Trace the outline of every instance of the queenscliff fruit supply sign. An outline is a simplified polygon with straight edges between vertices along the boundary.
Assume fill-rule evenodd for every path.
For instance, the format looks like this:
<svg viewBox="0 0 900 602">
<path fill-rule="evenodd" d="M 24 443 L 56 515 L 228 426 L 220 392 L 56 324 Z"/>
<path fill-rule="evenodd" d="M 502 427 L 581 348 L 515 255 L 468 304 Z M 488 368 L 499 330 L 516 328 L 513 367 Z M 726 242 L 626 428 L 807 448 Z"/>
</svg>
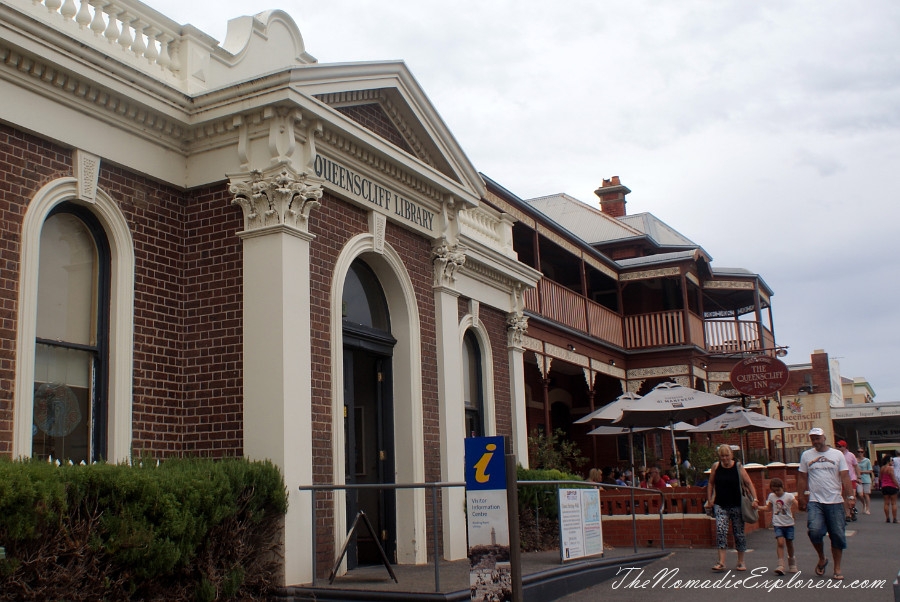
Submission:
<svg viewBox="0 0 900 602">
<path fill-rule="evenodd" d="M 783 388 L 787 383 L 789 376 L 788 368 L 785 364 L 776 358 L 760 355 L 746 358 L 735 365 L 730 374 L 730 380 L 735 389 L 744 395 L 755 396 L 764 396 L 773 394 Z"/>
</svg>

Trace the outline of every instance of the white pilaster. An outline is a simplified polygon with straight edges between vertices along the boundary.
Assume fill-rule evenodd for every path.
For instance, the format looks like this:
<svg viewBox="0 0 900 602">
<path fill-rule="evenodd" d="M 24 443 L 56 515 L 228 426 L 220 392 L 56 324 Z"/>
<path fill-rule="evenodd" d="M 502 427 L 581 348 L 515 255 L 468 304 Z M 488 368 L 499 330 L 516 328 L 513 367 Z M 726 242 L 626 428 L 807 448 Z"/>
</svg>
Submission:
<svg viewBox="0 0 900 602">
<path fill-rule="evenodd" d="M 457 270 L 465 261 L 465 253 L 455 246 L 441 244 L 434 249 L 435 288 L 435 314 L 438 363 L 438 395 L 440 411 L 441 437 L 440 444 L 441 480 L 451 482 L 465 481 L 464 462 L 459 460 L 465 437 L 465 412 L 461 395 L 462 381 L 462 353 L 459 337 L 458 293 L 451 288 Z M 455 560 L 467 557 L 467 533 L 465 511 L 465 491 L 461 488 L 446 488 L 442 494 L 443 552 L 445 560 Z"/>
<path fill-rule="evenodd" d="M 251 460 L 269 459 L 282 470 L 289 496 L 289 505 L 284 528 L 284 585 L 311 583 L 313 576 L 311 552 L 313 534 L 309 523 L 311 500 L 309 493 L 298 491 L 298 485 L 312 483 L 311 346 L 310 325 L 310 242 L 313 238 L 306 229 L 309 211 L 317 205 L 322 191 L 290 170 L 278 169 L 268 176 L 261 173 L 245 174 L 249 179 L 232 179 L 233 202 L 241 206 L 245 215 L 245 230 L 240 233 L 243 242 L 244 372 L 244 455 Z"/>
<path fill-rule="evenodd" d="M 527 320 L 521 312 L 513 312 L 507 316 L 510 391 L 512 428 L 513 432 L 513 446 L 518 462 L 525 468 L 529 468 L 526 411 L 524 359 L 524 337 L 527 326 Z"/>
</svg>

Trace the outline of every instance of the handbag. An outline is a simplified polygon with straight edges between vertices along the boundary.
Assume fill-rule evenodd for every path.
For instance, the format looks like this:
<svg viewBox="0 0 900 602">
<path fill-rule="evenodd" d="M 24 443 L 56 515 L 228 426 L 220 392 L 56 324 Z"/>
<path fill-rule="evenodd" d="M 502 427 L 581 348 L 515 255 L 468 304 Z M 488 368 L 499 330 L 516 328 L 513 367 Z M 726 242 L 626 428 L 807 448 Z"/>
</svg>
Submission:
<svg viewBox="0 0 900 602">
<path fill-rule="evenodd" d="M 747 523 L 755 523 L 759 521 L 758 509 L 753 507 L 754 498 L 753 498 L 750 490 L 741 482 L 741 510 L 743 519 Z M 739 467 L 739 476 L 740 474 L 740 465 Z"/>
</svg>

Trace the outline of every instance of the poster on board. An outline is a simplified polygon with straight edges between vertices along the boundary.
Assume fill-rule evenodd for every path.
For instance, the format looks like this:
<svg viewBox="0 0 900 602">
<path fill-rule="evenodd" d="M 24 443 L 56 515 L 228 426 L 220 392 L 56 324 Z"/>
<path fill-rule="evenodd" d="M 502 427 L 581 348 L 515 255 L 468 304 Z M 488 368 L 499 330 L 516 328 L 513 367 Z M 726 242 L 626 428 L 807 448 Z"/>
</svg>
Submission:
<svg viewBox="0 0 900 602">
<path fill-rule="evenodd" d="M 559 489 L 558 494 L 560 530 L 560 556 L 562 562 L 590 556 L 603 554 L 602 531 L 600 516 L 599 491 L 595 489 Z"/>
</svg>

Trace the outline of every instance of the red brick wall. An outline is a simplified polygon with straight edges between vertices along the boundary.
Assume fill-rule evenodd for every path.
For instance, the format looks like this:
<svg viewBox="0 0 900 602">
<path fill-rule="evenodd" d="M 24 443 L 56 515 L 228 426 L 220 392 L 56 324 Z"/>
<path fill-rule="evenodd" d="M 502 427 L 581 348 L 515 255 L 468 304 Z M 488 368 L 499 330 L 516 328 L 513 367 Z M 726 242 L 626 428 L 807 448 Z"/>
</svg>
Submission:
<svg viewBox="0 0 900 602">
<path fill-rule="evenodd" d="M 314 481 L 318 483 L 331 483 L 333 479 L 331 416 L 331 353 L 330 340 L 331 306 L 330 293 L 335 262 L 350 238 L 368 231 L 367 212 L 326 193 L 319 209 L 314 211 L 310 220 L 310 230 L 316 237 L 311 244 L 311 331 L 314 373 L 312 387 L 313 453 Z M 425 481 L 440 481 L 440 422 L 437 398 L 437 357 L 430 243 L 409 231 L 388 222 L 386 240 L 404 259 L 416 296 L 420 321 L 421 347 L 423 420 L 425 447 L 429 451 L 425 456 Z M 332 527 L 335 511 L 330 496 L 319 494 L 317 506 L 320 527 L 317 536 L 318 571 L 329 569 L 335 553 L 332 540 Z M 431 510 L 428 504 L 429 522 Z"/>
<path fill-rule="evenodd" d="M 183 374 L 186 369 L 181 333 L 184 302 L 184 212 L 184 196 L 182 192 L 159 184 L 102 162 L 98 184 L 118 205 L 129 225 L 133 242 L 135 257 L 133 422 L 133 450 L 135 454 L 176 455 L 182 453 Z"/>
<path fill-rule="evenodd" d="M 184 254 L 184 313 L 182 331 L 185 362 L 183 386 L 184 412 L 184 453 L 218 456 L 243 455 L 243 314 L 242 295 L 243 263 L 242 244 L 236 233 L 243 229 L 243 213 L 239 207 L 231 205 L 232 197 L 224 183 L 191 191 L 185 211 Z"/>
<path fill-rule="evenodd" d="M 481 319 L 487 329 L 491 341 L 493 361 L 493 379 L 495 410 L 495 417 L 498 435 L 512 437 L 513 433 L 511 397 L 511 387 L 509 373 L 509 361 L 506 313 L 495 308 L 482 306 L 480 312 Z"/>
<path fill-rule="evenodd" d="M 238 455 L 242 453 L 241 270 L 240 240 L 234 235 L 243 223 L 240 209 L 231 206 L 225 184 L 187 193 L 102 162 L 97 185 L 117 203 L 131 230 L 135 256 L 133 450 L 137 454 L 177 455 L 185 452 L 202 455 Z M 16 325 L 21 225 L 26 207 L 41 186 L 59 177 L 72 175 L 71 151 L 0 125 L 0 200 L 3 258 L 0 274 L 0 375 L 0 454 L 11 454 Z"/>
<path fill-rule="evenodd" d="M 411 155 L 415 154 L 381 106 L 376 103 L 362 105 L 339 107 L 334 108 L 352 120 L 398 147 Z"/>
</svg>

